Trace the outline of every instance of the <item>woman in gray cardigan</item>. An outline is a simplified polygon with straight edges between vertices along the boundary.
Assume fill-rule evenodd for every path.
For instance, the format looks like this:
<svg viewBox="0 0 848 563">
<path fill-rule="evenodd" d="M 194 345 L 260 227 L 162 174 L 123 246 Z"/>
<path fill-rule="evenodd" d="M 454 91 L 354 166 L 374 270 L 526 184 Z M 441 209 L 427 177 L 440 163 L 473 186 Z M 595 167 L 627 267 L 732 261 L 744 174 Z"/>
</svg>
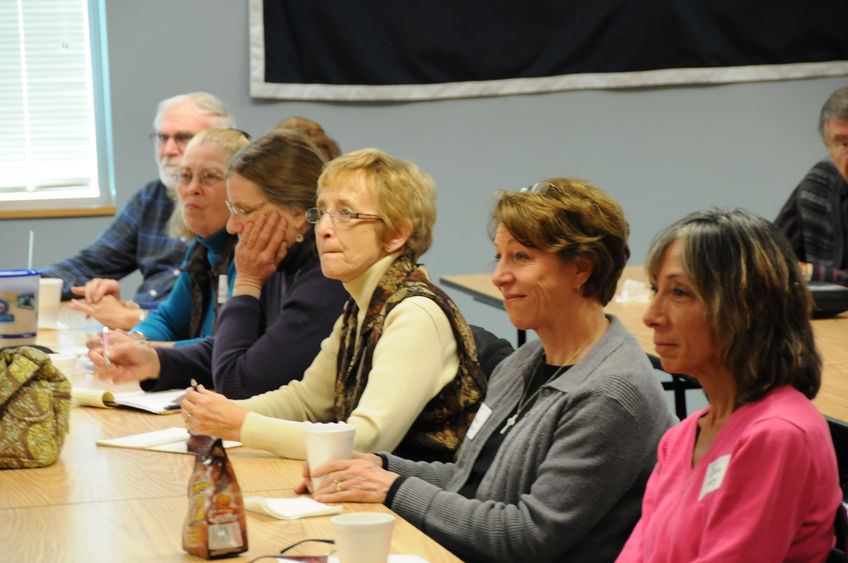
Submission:
<svg viewBox="0 0 848 563">
<path fill-rule="evenodd" d="M 644 351 L 616 318 L 603 313 L 603 307 L 612 297 L 629 253 L 627 238 L 629 229 L 620 206 L 600 189 L 579 180 L 557 178 L 511 193 L 502 193 L 493 214 L 494 242 L 498 263 L 492 279 L 501 292 L 511 321 L 517 328 L 534 330 L 540 339 L 529 342 L 503 361 L 492 375 L 487 395 L 466 435 L 457 463 L 412 462 L 383 452 L 377 455 L 355 453 L 353 460 L 338 460 L 312 469 L 312 476 L 329 475 L 313 498 L 323 502 L 382 502 L 466 561 L 613 561 L 639 517 L 644 486 L 655 462 L 655 449 L 661 435 L 675 422 Z"/>
</svg>

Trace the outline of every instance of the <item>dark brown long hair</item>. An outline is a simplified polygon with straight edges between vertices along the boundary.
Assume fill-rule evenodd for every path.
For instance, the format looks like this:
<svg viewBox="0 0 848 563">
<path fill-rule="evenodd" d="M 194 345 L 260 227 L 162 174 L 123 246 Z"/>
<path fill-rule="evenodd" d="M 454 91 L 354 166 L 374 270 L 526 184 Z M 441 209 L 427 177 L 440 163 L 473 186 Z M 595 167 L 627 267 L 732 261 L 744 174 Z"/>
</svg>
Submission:
<svg viewBox="0 0 848 563">
<path fill-rule="evenodd" d="M 651 280 L 655 279 L 664 252 L 672 242 L 679 241 L 684 273 L 705 305 L 707 321 L 720 358 L 737 382 L 737 407 L 758 399 L 777 386 L 790 385 L 811 399 L 818 393 L 821 380 L 821 359 L 815 345 L 810 319 L 812 301 L 797 260 L 786 238 L 771 222 L 740 209 L 715 209 L 691 213 L 659 234 L 649 253 L 646 269 Z"/>
</svg>

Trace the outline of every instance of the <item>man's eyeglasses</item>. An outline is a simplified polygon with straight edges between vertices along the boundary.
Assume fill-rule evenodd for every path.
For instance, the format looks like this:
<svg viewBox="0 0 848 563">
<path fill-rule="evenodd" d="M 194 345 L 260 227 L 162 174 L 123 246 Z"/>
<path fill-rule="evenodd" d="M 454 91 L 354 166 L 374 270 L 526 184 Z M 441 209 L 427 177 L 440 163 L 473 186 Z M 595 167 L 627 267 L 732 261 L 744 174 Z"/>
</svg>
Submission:
<svg viewBox="0 0 848 563">
<path fill-rule="evenodd" d="M 226 205 L 231 214 L 243 218 L 248 216 L 255 211 L 261 207 L 264 203 L 257 204 L 251 209 L 244 209 L 240 207 L 235 205 L 229 201 L 225 201 L 225 205 Z"/>
<path fill-rule="evenodd" d="M 556 192 L 560 192 L 560 189 L 555 185 L 549 182 L 538 182 L 538 183 L 528 186 L 521 187 L 518 191 L 522 193 L 527 192 L 538 193 L 542 195 L 547 195 L 551 190 L 555 190 Z"/>
<path fill-rule="evenodd" d="M 173 139 L 175 143 L 180 150 L 183 150 L 188 143 L 193 138 L 194 134 L 184 133 L 177 133 L 173 135 L 158 132 L 154 132 L 149 135 L 149 141 L 159 147 L 166 145 L 169 139 Z"/>
<path fill-rule="evenodd" d="M 333 223 L 347 223 L 352 219 L 363 219 L 382 220 L 381 216 L 370 214 L 354 212 L 347 208 L 342 207 L 329 210 L 314 208 L 307 209 L 305 214 L 308 222 L 312 224 L 317 224 L 325 214 L 328 215 Z"/>
<path fill-rule="evenodd" d="M 196 174 L 194 174 L 191 170 L 183 169 L 175 172 L 173 177 L 176 183 L 180 186 L 186 186 L 190 184 L 193 179 L 197 179 L 198 183 L 205 187 L 211 187 L 224 180 L 224 176 L 219 172 L 212 170 L 204 170 Z"/>
</svg>

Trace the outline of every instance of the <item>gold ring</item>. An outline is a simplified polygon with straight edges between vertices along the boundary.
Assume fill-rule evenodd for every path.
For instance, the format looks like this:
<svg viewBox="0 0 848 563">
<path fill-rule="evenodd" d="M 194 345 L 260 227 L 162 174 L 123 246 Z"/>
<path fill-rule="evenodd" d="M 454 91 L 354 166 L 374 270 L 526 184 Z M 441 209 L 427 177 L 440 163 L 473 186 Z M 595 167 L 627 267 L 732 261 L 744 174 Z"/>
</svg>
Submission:
<svg viewBox="0 0 848 563">
<path fill-rule="evenodd" d="M 342 490 L 341 482 L 338 480 L 334 480 L 335 488 L 337 492 L 343 491 Z"/>
</svg>

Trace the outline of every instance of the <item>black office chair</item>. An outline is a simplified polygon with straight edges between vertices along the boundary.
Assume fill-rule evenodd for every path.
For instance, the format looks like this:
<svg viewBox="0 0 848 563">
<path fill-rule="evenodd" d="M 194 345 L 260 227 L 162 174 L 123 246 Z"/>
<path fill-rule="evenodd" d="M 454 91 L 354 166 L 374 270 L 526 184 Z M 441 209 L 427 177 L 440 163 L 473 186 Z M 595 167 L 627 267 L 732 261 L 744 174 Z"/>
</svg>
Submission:
<svg viewBox="0 0 848 563">
<path fill-rule="evenodd" d="M 838 508 L 835 520 L 834 527 L 836 538 L 836 544 L 829 554 L 826 563 L 845 563 L 848 559 L 848 516 L 844 504 L 840 504 Z"/>
<path fill-rule="evenodd" d="M 688 416 L 688 412 L 686 402 L 686 391 L 690 389 L 701 389 L 700 385 L 696 379 L 688 375 L 668 373 L 663 370 L 660 358 L 652 354 L 646 354 L 654 369 L 668 375 L 671 379 L 667 381 L 660 381 L 664 390 L 673 392 L 675 408 L 675 413 L 678 419 L 682 420 Z"/>
<path fill-rule="evenodd" d="M 507 340 L 498 337 L 486 329 L 476 325 L 469 325 L 477 346 L 478 358 L 479 363 L 487 380 L 497 365 L 514 351 L 513 346 Z"/>
<path fill-rule="evenodd" d="M 829 418 L 827 419 L 837 459 L 840 483 L 843 493 L 843 500 L 848 502 L 848 425 Z"/>
</svg>

